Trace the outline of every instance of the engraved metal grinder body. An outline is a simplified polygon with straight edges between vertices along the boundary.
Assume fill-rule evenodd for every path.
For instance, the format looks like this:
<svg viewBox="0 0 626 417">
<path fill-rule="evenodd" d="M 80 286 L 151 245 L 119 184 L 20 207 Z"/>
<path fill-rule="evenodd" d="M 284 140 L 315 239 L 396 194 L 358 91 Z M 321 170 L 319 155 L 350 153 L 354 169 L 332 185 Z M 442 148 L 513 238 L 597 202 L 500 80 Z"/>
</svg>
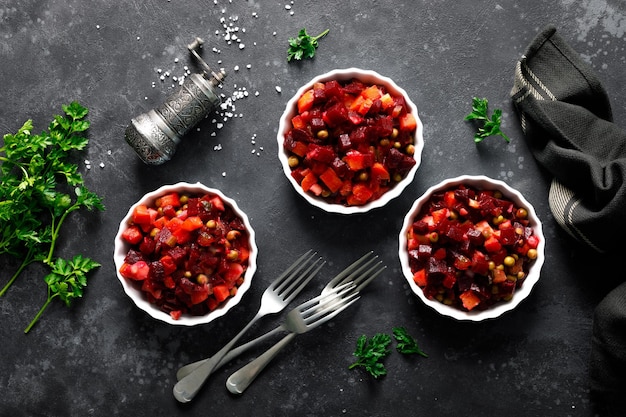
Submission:
<svg viewBox="0 0 626 417">
<path fill-rule="evenodd" d="M 216 89 L 223 81 L 226 75 L 223 69 L 215 73 L 196 52 L 203 44 L 202 39 L 197 38 L 186 47 L 198 62 L 203 70 L 201 74 L 194 73 L 186 77 L 180 89 L 168 96 L 162 105 L 132 119 L 125 132 L 125 138 L 128 143 L 145 163 L 151 165 L 159 165 L 171 159 L 181 138 L 193 127 L 220 105 L 221 101 Z"/>
</svg>

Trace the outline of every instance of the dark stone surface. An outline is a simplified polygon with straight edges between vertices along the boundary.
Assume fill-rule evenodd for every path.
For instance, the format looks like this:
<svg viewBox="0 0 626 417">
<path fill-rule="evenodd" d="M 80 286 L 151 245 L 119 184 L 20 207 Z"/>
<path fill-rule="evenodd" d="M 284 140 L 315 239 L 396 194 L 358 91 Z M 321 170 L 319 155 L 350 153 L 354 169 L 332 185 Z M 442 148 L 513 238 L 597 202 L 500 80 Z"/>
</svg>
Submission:
<svg viewBox="0 0 626 417">
<path fill-rule="evenodd" d="M 103 264 L 91 277 L 84 297 L 70 309 L 54 303 L 29 335 L 21 333 L 45 299 L 44 269 L 30 268 L 0 301 L 0 416 L 80 416 L 269 415 L 594 416 L 588 388 L 588 366 L 593 308 L 612 286 L 612 277 L 619 265 L 572 242 L 556 225 L 547 205 L 548 182 L 527 149 L 509 97 L 515 64 L 537 32 L 550 22 L 596 70 L 610 93 L 617 122 L 625 119 L 626 97 L 623 80 L 626 14 L 623 2 L 617 0 L 482 2 L 384 1 L 200 1 L 5 0 L 0 7 L 0 132 L 15 132 L 28 117 L 42 130 L 64 104 L 76 99 L 90 109 L 90 145 L 79 160 L 88 187 L 103 197 L 108 210 L 101 214 L 78 212 L 69 217 L 57 254 L 71 256 L 79 251 Z M 289 97 L 309 78 L 332 69 L 353 66 L 372 69 L 392 78 L 415 100 L 426 131 L 423 161 L 415 179 L 403 195 L 382 209 L 349 218 L 324 213 L 307 205 L 292 189 L 278 165 L 276 135 L 278 119 Z M 526 195 L 544 222 L 548 254 L 541 279 L 528 300 L 500 319 L 482 323 L 458 323 L 438 315 L 420 303 L 404 281 L 397 255 L 397 237 L 404 214 L 423 191 L 440 180 L 462 174 L 483 174 L 505 181 Z M 114 236 L 127 208 L 146 192 L 177 181 L 202 182 L 232 196 L 250 217 L 261 253 L 253 287 L 227 317 L 203 327 L 186 328 L 164 325 L 138 310 L 125 295 L 116 277 L 112 257 Z M 177 367 L 217 351 L 254 315 L 263 289 L 295 256 L 313 247 L 329 261 L 324 274 L 302 297 L 315 295 L 324 282 L 368 249 L 380 253 L 388 268 L 357 305 L 331 324 L 296 339 L 241 397 L 231 396 L 224 387 L 225 378 L 255 356 L 251 352 L 218 371 L 193 403 L 183 406 L 171 396 Z M 171 76 L 184 74 L 183 65 L 195 69 L 185 47 L 196 35 L 205 38 L 204 59 L 229 73 L 222 92 L 228 97 L 245 90 L 249 96 L 234 101 L 233 117 L 224 123 L 221 115 L 206 120 L 184 140 L 173 160 L 157 168 L 144 165 L 124 142 L 123 134 L 130 118 L 160 104 L 171 88 Z M 347 370 L 358 335 L 389 331 L 397 325 L 404 325 L 430 356 L 426 359 L 391 355 L 387 360 L 388 376 L 376 381 L 359 370 Z M 472 141 L 473 127 L 462 120 L 470 108 L 471 96 L 482 96 L 504 111 L 503 126 L 513 142 L 492 138 L 477 147 Z M 287 39 L 304 26 L 312 34 L 330 28 L 313 61 L 286 63 Z M 222 20 L 236 28 L 244 48 L 226 42 Z M 16 265 L 4 257 L 0 261 L 2 285 Z M 271 328 L 278 317 L 261 321 L 255 332 Z M 159 80 L 158 69 L 172 73 L 164 83 Z"/>
</svg>

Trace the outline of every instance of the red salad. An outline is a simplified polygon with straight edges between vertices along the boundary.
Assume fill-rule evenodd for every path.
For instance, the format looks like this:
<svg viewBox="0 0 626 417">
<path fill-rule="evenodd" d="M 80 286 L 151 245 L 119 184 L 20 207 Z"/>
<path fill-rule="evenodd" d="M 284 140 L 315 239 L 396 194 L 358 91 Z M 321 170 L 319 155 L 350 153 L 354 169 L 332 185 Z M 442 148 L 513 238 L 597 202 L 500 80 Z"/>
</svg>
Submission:
<svg viewBox="0 0 626 417">
<path fill-rule="evenodd" d="M 414 156 L 414 135 L 418 123 L 401 95 L 393 95 L 380 85 L 369 85 L 355 79 L 346 82 L 332 81 L 317 83 L 297 100 L 298 113 L 291 120 L 292 127 L 285 136 L 283 146 L 289 156 L 288 161 L 293 177 L 304 191 L 321 198 L 330 203 L 352 206 L 360 206 L 377 199 L 396 183 L 402 180 L 416 163 Z"/>
<path fill-rule="evenodd" d="M 522 285 L 532 262 L 537 256 L 538 239 L 529 223 L 527 210 L 506 199 L 497 191 L 482 191 L 461 185 L 455 188 L 435 194 L 426 203 L 421 211 L 414 219 L 407 236 L 408 240 L 409 263 L 415 283 L 423 290 L 426 297 L 465 310 L 483 310 L 497 302 L 510 300 L 516 289 Z"/>
<path fill-rule="evenodd" d="M 132 281 L 144 292 L 149 301 L 177 320 L 182 314 L 203 315 L 215 309 L 236 293 L 244 278 L 250 252 L 249 235 L 241 218 L 219 196 L 211 194 L 193 195 L 170 193 L 156 199 L 154 206 L 138 205 L 134 210 L 127 229 L 122 233 L 122 238 L 131 245 L 119 272 L 123 277 Z"/>
</svg>

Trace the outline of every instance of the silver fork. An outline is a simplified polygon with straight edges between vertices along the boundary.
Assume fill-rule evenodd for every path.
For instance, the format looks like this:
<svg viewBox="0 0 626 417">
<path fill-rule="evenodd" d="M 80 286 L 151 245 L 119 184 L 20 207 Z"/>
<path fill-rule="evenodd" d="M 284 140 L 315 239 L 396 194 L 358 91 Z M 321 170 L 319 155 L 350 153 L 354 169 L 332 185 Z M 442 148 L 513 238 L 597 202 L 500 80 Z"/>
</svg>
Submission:
<svg viewBox="0 0 626 417">
<path fill-rule="evenodd" d="M 290 311 L 287 315 L 282 325 L 290 333 L 257 358 L 231 375 L 226 382 L 226 387 L 231 393 L 240 394 L 247 388 L 277 354 L 298 334 L 305 333 L 330 320 L 360 298 L 354 284 L 348 282 L 337 287 L 325 294 L 320 295 L 304 303 Z"/>
<path fill-rule="evenodd" d="M 330 293 L 336 287 L 351 281 L 356 285 L 356 290 L 360 291 L 367 285 L 386 268 L 378 258 L 371 250 L 347 267 L 330 281 L 324 288 L 321 293 L 322 295 Z M 282 331 L 286 331 L 282 325 L 230 351 L 222 359 L 215 368 L 215 370 L 229 362 L 241 354 L 272 336 Z M 178 370 L 176 376 L 179 381 L 191 373 L 195 369 L 212 358 L 208 358 L 185 365 Z"/>
<path fill-rule="evenodd" d="M 261 304 L 258 311 L 251 321 L 229 342 L 218 352 L 192 372 L 177 382 L 173 389 L 173 395 L 179 401 L 185 403 L 191 401 L 222 359 L 240 338 L 257 320 L 266 315 L 280 312 L 287 306 L 317 273 L 325 263 L 320 257 L 314 261 L 316 254 L 309 250 L 297 260 L 266 289 L 261 298 Z"/>
</svg>

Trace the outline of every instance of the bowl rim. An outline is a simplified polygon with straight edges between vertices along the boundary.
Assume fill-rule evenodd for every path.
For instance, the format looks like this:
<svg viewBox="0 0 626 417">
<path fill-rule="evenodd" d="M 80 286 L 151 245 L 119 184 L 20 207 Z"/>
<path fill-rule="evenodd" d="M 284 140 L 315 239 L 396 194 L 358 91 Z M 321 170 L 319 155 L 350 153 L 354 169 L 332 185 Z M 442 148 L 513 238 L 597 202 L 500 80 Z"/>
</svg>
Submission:
<svg viewBox="0 0 626 417">
<path fill-rule="evenodd" d="M 284 173 L 296 192 L 312 205 L 330 213 L 342 214 L 346 215 L 360 213 L 365 213 L 373 209 L 382 207 L 400 195 L 413 180 L 420 165 L 424 146 L 423 124 L 419 117 L 417 106 L 411 99 L 407 92 L 390 78 L 373 71 L 352 67 L 341 69 L 335 69 L 316 76 L 300 87 L 287 103 L 285 109 L 280 118 L 277 135 L 278 155 Z M 306 193 L 291 175 L 291 169 L 288 164 L 288 156 L 283 147 L 284 136 L 290 127 L 291 118 L 296 114 L 296 105 L 299 97 L 316 83 L 334 80 L 346 81 L 352 78 L 356 78 L 365 82 L 384 85 L 391 93 L 403 96 L 411 112 L 416 118 L 417 126 L 414 138 L 415 152 L 413 156 L 416 163 L 407 174 L 405 178 L 377 199 L 360 206 L 346 206 L 328 203 L 321 199 Z"/>
<path fill-rule="evenodd" d="M 155 319 L 169 324 L 181 326 L 192 326 L 206 324 L 224 315 L 231 309 L 240 302 L 242 298 L 251 286 L 251 282 L 257 268 L 257 262 L 258 248 L 256 244 L 256 235 L 247 215 L 238 205 L 235 200 L 225 195 L 219 189 L 208 187 L 201 183 L 178 182 L 174 184 L 163 185 L 153 191 L 146 193 L 135 203 L 131 207 L 121 221 L 114 242 L 114 252 L 113 256 L 116 270 L 116 275 L 126 294 L 133 302 L 139 308 Z M 196 316 L 184 315 L 177 320 L 150 303 L 143 296 L 126 278 L 122 277 L 119 271 L 130 245 L 123 241 L 121 235 L 126 228 L 134 210 L 139 204 L 153 204 L 157 197 L 173 191 L 196 193 L 209 193 L 219 196 L 225 204 L 229 205 L 242 220 L 249 234 L 250 250 L 247 269 L 244 273 L 244 281 L 238 288 L 237 293 L 219 307 L 202 316 Z"/>
<path fill-rule="evenodd" d="M 419 198 L 415 200 L 412 206 L 405 216 L 399 236 L 399 256 L 403 274 L 413 292 L 428 306 L 435 310 L 440 314 L 461 321 L 479 321 L 496 318 L 507 312 L 516 308 L 522 301 L 528 297 L 540 278 L 540 272 L 545 260 L 545 239 L 541 223 L 532 204 L 518 191 L 502 181 L 482 175 L 462 175 L 457 177 L 446 179 L 428 188 Z M 414 282 L 409 264 L 407 246 L 407 232 L 417 214 L 425 202 L 430 198 L 433 193 L 454 187 L 461 184 L 470 185 L 480 189 L 501 191 L 503 195 L 515 203 L 526 208 L 531 225 L 535 234 L 539 239 L 539 244 L 537 248 L 538 256 L 530 267 L 529 272 L 522 286 L 515 291 L 513 298 L 509 301 L 496 304 L 485 310 L 467 312 L 444 304 L 436 300 L 429 300 L 424 294 L 422 289 Z"/>
</svg>

